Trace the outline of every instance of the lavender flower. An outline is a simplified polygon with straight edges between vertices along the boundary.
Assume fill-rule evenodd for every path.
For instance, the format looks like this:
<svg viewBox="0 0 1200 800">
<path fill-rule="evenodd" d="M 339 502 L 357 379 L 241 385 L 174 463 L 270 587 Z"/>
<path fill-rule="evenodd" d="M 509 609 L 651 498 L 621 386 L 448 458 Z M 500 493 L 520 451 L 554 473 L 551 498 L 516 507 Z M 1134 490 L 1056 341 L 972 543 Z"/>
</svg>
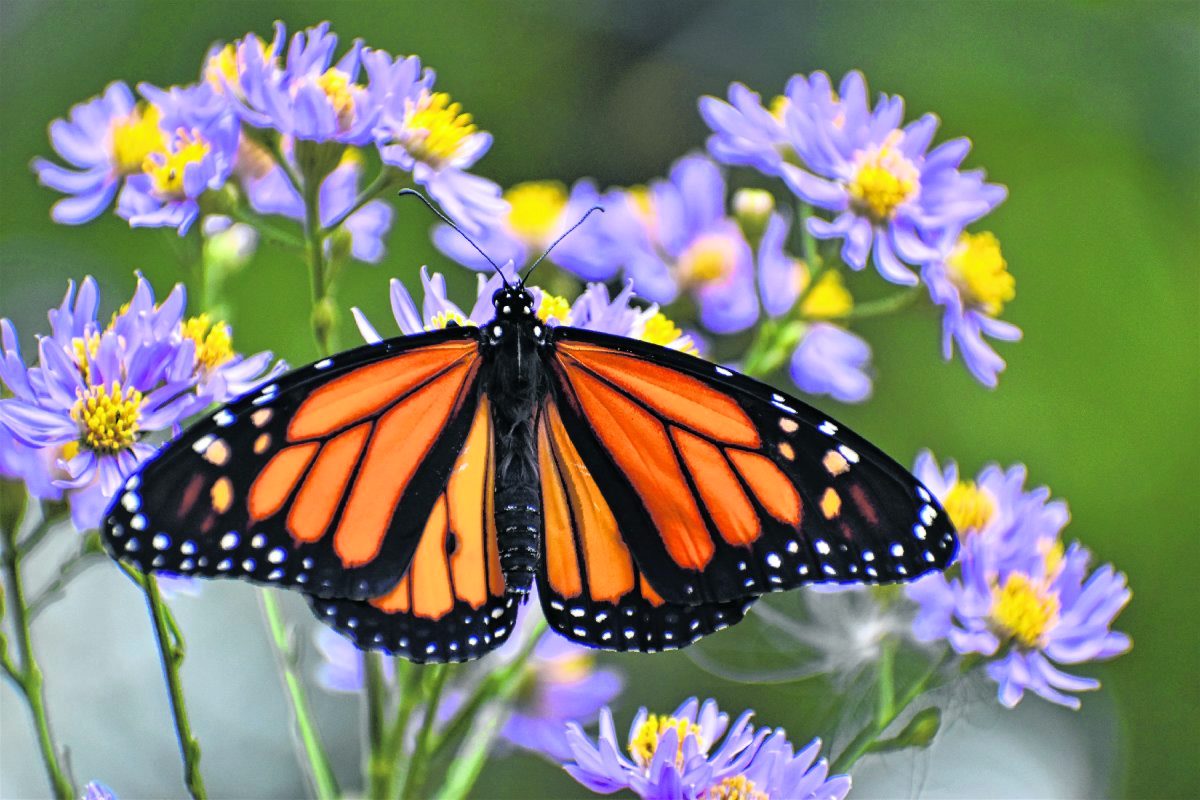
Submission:
<svg viewBox="0 0 1200 800">
<path fill-rule="evenodd" d="M 97 781 L 89 781 L 84 788 L 83 800 L 118 800 L 113 790 L 104 784 Z"/>
<path fill-rule="evenodd" d="M 984 335 L 1006 341 L 1020 340 L 1022 333 L 1015 325 L 997 319 L 1005 304 L 1015 298 L 1015 280 L 1008 271 L 997 238 L 989 232 L 977 233 L 962 233 L 955 238 L 947 235 L 939 251 L 946 255 L 923 266 L 921 273 L 934 302 L 944 307 L 943 326 L 943 355 L 948 360 L 952 357 L 956 341 L 968 369 L 981 383 L 992 388 L 996 386 L 998 373 L 1004 369 L 1006 363 L 985 340 Z"/>
<path fill-rule="evenodd" d="M 814 739 L 799 752 L 795 752 L 783 729 L 776 729 L 758 748 L 751 761 L 740 774 L 727 777 L 709 789 L 704 800 L 768 800 L 772 798 L 788 798 L 792 800 L 844 800 L 851 787 L 851 778 L 845 775 L 828 776 L 828 765 L 825 759 L 816 760 L 821 748 L 821 739 Z"/>
<path fill-rule="evenodd" d="M 238 120 L 229 112 L 225 99 L 208 84 L 164 90 L 142 83 L 138 89 L 159 113 L 163 135 L 161 146 L 148 152 L 138 173 L 129 175 L 118 199 L 117 213 L 135 227 L 175 227 L 181 236 L 186 233 L 199 214 L 199 197 L 207 191 L 218 189 L 229 179 L 238 150 L 239 134 Z"/>
<path fill-rule="evenodd" d="M 487 226 L 477 240 L 480 248 L 500 264 L 510 260 L 520 267 L 526 267 L 595 206 L 605 207 L 605 202 L 591 180 L 577 181 L 568 193 L 563 185 L 555 181 L 538 181 L 518 184 L 505 191 L 503 196 L 508 208 L 506 215 Z M 555 247 L 547 260 L 588 281 L 609 280 L 620 267 L 620 256 L 623 246 L 609 237 L 603 218 L 596 217 L 585 223 Z M 472 269 L 488 272 L 492 266 L 454 230 L 445 225 L 436 227 L 433 236 L 435 244 L 445 255 Z"/>
<path fill-rule="evenodd" d="M 314 631 L 314 642 L 321 657 L 316 673 L 317 682 L 326 690 L 337 693 L 358 693 L 364 689 L 363 653 L 346 638 L 328 627 L 320 626 Z M 394 679 L 394 663 L 389 659 L 383 659 L 384 679 L 390 682 Z"/>
<path fill-rule="evenodd" d="M 149 439 L 157 433 L 169 431 L 202 407 L 258 380 L 271 358 L 268 353 L 242 360 L 231 351 L 227 326 L 216 327 L 202 317 L 183 321 L 185 298 L 181 285 L 159 306 L 148 284 L 140 277 L 135 295 L 104 329 L 95 318 L 98 298 L 94 280 L 86 278 L 77 298 L 73 282 L 59 308 L 50 312 L 51 335 L 39 339 L 37 365 L 25 367 L 15 329 L 8 320 L 0 320 L 3 339 L 0 379 L 14 396 L 0 400 L 0 425 L 29 452 L 25 465 L 54 463 L 53 469 L 38 472 L 30 488 L 41 487 L 45 479 L 66 493 L 75 525 L 82 531 L 97 526 L 109 499 L 127 475 L 156 449 Z"/>
<path fill-rule="evenodd" d="M 153 106 L 137 104 L 128 86 L 121 81 L 108 85 L 103 95 L 72 107 L 67 119 L 54 119 L 49 128 L 51 142 L 57 154 L 72 166 L 64 167 L 42 158 L 34 158 L 32 165 L 40 183 L 68 195 L 53 206 L 51 216 L 58 223 L 76 225 L 95 219 L 110 203 L 125 176 L 139 174 L 148 155 L 163 151 L 166 138 L 160 123 L 160 111 Z"/>
<path fill-rule="evenodd" d="M 870 347 L 864 340 L 843 328 L 827 323 L 814 323 L 808 326 L 791 358 L 790 371 L 793 382 L 803 391 L 812 394 L 827 394 L 845 403 L 861 402 L 870 396 L 872 389 L 871 378 L 867 371 L 871 355 Z"/>
<path fill-rule="evenodd" d="M 1063 672 L 1058 666 L 1107 659 L 1127 651 L 1132 643 L 1127 635 L 1111 630 L 1112 622 L 1132 597 L 1123 574 L 1106 565 L 1088 574 L 1090 553 L 1076 542 L 1065 549 L 1058 536 L 1067 514 L 1063 503 L 1046 503 L 1045 491 L 1023 492 L 1024 467 L 1015 467 L 1006 476 L 994 467 L 984 471 L 975 486 L 956 480 L 953 464 L 939 477 L 932 459 L 924 454 L 918 467 L 918 478 L 934 477 L 930 486 L 964 533 L 959 577 L 932 574 L 907 587 L 908 596 L 918 604 L 913 633 L 920 641 L 946 640 L 957 653 L 975 653 L 990 657 L 984 669 L 999 685 L 999 701 L 1009 707 L 1017 705 L 1026 689 L 1060 705 L 1078 709 L 1080 700 L 1066 693 L 1097 689 L 1100 682 Z"/>
</svg>

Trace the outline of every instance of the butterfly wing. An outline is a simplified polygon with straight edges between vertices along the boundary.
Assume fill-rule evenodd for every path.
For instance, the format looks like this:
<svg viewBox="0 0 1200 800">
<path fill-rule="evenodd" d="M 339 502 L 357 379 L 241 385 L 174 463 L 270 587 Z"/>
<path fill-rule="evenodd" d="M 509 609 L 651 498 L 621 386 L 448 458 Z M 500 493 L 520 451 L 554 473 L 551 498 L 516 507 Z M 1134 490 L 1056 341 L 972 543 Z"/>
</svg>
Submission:
<svg viewBox="0 0 1200 800">
<path fill-rule="evenodd" d="M 861 437 L 801 401 L 717 365 L 658 346 L 589 331 L 557 327 L 552 355 L 547 358 L 563 430 L 612 514 L 614 537 L 624 544 L 645 583 L 669 603 L 702 607 L 814 582 L 880 583 L 910 579 L 950 564 L 958 546 L 953 527 L 932 494 L 905 469 Z"/>
<path fill-rule="evenodd" d="M 216 577 L 237 577 L 280 586 L 292 586 L 316 595 L 364 599 L 390 591 L 415 554 L 422 531 L 442 493 L 475 415 L 480 396 L 478 329 L 459 327 L 365 346 L 299 369 L 229 405 L 189 429 L 129 478 L 107 514 L 103 536 L 110 551 L 144 570 Z"/>
<path fill-rule="evenodd" d="M 556 403 L 547 402 L 539 415 L 537 448 L 541 484 L 544 544 L 538 578 L 538 592 L 548 624 L 565 637 L 581 643 L 612 650 L 650 652 L 683 647 L 705 635 L 740 621 L 753 600 L 686 605 L 668 602 L 646 580 L 627 545 L 626 538 L 611 505 L 568 434 Z"/>
<path fill-rule="evenodd" d="M 487 398 L 479 402 L 471 428 L 446 485 L 437 498 L 422 531 L 414 555 L 399 582 L 389 591 L 367 601 L 309 598 L 316 614 L 363 649 L 377 649 L 400 655 L 419 663 L 473 660 L 504 642 L 515 627 L 518 597 L 506 595 L 500 564 L 494 514 L 494 444 Z"/>
</svg>

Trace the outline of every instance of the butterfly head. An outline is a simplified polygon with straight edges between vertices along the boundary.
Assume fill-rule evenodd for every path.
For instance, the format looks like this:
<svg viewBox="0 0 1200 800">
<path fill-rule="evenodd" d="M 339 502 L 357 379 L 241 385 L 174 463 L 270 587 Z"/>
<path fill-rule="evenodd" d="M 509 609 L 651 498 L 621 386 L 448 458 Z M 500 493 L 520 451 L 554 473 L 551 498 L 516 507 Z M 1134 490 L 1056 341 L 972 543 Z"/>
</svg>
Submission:
<svg viewBox="0 0 1200 800">
<path fill-rule="evenodd" d="M 522 284 L 504 286 L 493 294 L 493 302 L 497 320 L 507 320 L 516 321 L 534 319 L 534 301 L 532 295 Z"/>
</svg>

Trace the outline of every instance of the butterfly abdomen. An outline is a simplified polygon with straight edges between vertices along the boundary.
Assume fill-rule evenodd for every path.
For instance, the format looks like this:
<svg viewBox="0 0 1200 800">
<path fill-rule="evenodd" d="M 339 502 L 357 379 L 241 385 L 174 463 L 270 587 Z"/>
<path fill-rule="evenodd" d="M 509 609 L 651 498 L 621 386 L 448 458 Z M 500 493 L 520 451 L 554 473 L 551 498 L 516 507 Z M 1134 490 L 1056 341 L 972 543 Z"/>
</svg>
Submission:
<svg viewBox="0 0 1200 800">
<path fill-rule="evenodd" d="M 496 468 L 495 515 L 500 563 L 509 593 L 525 594 L 531 589 L 540 555 L 541 517 L 541 501 L 535 445 L 535 418 L 537 405 L 545 390 L 545 376 L 536 352 L 536 343 L 529 330 L 522 325 L 510 323 L 502 336 L 491 342 L 486 387 L 493 416 Z"/>
</svg>

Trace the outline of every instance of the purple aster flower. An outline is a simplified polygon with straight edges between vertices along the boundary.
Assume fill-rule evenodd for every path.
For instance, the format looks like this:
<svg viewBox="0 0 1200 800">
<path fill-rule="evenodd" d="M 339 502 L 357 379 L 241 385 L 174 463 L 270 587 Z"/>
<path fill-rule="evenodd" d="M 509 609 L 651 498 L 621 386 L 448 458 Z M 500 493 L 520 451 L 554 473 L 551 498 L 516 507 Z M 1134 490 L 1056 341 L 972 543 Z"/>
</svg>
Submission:
<svg viewBox="0 0 1200 800">
<path fill-rule="evenodd" d="M 322 181 L 318 196 L 318 210 L 321 226 L 329 228 L 340 224 L 350 236 L 350 253 L 356 259 L 369 263 L 379 263 L 385 252 L 384 239 L 389 232 L 393 218 L 393 208 L 382 200 L 372 200 L 351 213 L 357 198 L 363 165 L 360 155 L 349 149 L 337 167 Z M 280 215 L 302 221 L 305 211 L 302 197 L 281 166 L 274 165 L 260 175 L 247 174 L 243 180 L 250 206 L 260 213 Z M 330 250 L 332 243 L 327 239 L 325 249 Z M 290 148 L 285 148 L 286 157 L 291 158 Z"/>
<path fill-rule="evenodd" d="M 652 182 L 648 190 L 631 190 L 612 203 L 604 221 L 613 239 L 626 243 L 625 269 L 639 295 L 656 303 L 670 303 L 682 292 L 693 294 L 699 307 L 700 321 L 706 328 L 718 333 L 732 333 L 750 327 L 758 317 L 759 305 L 755 285 L 755 254 L 736 220 L 726 214 L 726 183 L 718 167 L 704 156 L 692 155 L 679 160 L 671 169 L 669 179 Z"/>
<path fill-rule="evenodd" d="M 1004 304 L 1015 298 L 1015 280 L 1008 271 L 996 237 L 990 232 L 964 233 L 954 236 L 946 235 L 939 249 L 945 255 L 923 266 L 921 273 L 933 301 L 943 307 L 943 355 L 948 360 L 952 358 L 956 341 L 970 373 L 984 385 L 992 388 L 996 387 L 998 374 L 1006 364 L 986 340 L 985 336 L 1005 341 L 1017 341 L 1023 335 L 1018 327 L 998 319 Z"/>
<path fill-rule="evenodd" d="M 62 489 L 54 484 L 55 479 L 62 476 L 56 473 L 56 459 L 50 450 L 29 447 L 13 437 L 5 425 L 0 424 L 0 479 L 18 481 L 25 485 L 30 496 L 38 499 L 56 501 L 62 498 Z"/>
<path fill-rule="evenodd" d="M 757 749 L 752 760 L 741 773 L 727 777 L 709 789 L 704 800 L 768 800 L 772 798 L 787 798 L 791 800 L 844 800 L 851 787 L 851 778 L 846 775 L 829 776 L 826 759 L 817 759 L 821 748 L 821 739 L 815 739 L 799 752 L 795 752 L 783 729 L 776 729 Z"/>
<path fill-rule="evenodd" d="M 329 22 L 293 35 L 282 66 L 277 55 L 280 45 L 264 46 L 262 40 L 251 34 L 238 41 L 233 61 L 216 62 L 217 76 L 228 88 L 226 95 L 234 96 L 241 119 L 255 127 L 270 128 L 300 140 L 362 145 L 371 141 L 373 127 L 380 113 L 380 87 L 358 83 L 363 60 L 363 45 L 358 39 L 335 64 L 333 59 L 338 37 L 329 32 Z M 281 43 L 286 35 L 282 23 L 276 23 L 275 41 Z M 238 79 L 231 83 L 224 73 L 234 71 Z"/>
<path fill-rule="evenodd" d="M 496 183 L 467 172 L 491 147 L 492 135 L 477 129 L 470 114 L 463 113 L 461 104 L 452 101 L 447 93 L 432 91 L 434 75 L 431 70 L 421 71 L 419 61 L 411 58 L 393 58 L 387 52 L 374 50 L 362 56 L 374 85 L 377 81 L 383 88 L 380 93 L 381 114 L 374 128 L 374 137 L 383 162 L 411 174 L 414 181 L 425 188 L 451 218 L 473 235 L 482 235 L 497 218 L 504 215 L 506 207 Z"/>
<path fill-rule="evenodd" d="M 913 633 L 920 642 L 945 639 L 956 652 L 987 655 L 986 673 L 999 684 L 999 699 L 1006 707 L 1016 706 L 1026 689 L 1066 707 L 1079 708 L 1079 699 L 1066 693 L 1097 689 L 1100 683 L 1065 672 L 1058 667 L 1111 658 L 1126 651 L 1132 645 L 1128 635 L 1111 630 L 1112 622 L 1132 597 L 1124 575 L 1107 565 L 1089 573 L 1090 552 L 1075 542 L 1065 550 L 1058 535 L 1066 520 L 1066 507 L 1060 502 L 1047 503 L 1046 491 L 1023 492 L 1025 468 L 1018 466 L 1005 473 L 994 467 L 986 468 L 974 485 L 958 480 L 953 463 L 940 475 L 931 457 L 923 453 L 916 466 L 921 479 L 931 478 L 930 490 L 942 494 L 948 512 L 964 533 L 959 575 L 930 574 L 906 588 L 908 596 L 918 604 Z"/>
<path fill-rule="evenodd" d="M 872 110 L 862 73 L 851 72 L 842 80 L 837 97 L 825 92 L 824 78 L 794 79 L 789 88 L 795 89 L 780 106 L 786 138 L 785 154 L 765 171 L 777 171 L 794 193 L 813 206 L 838 214 L 832 222 L 814 217 L 807 222 L 810 232 L 819 238 L 843 238 L 842 259 L 851 267 L 862 270 L 870 254 L 883 278 L 902 285 L 917 285 L 918 279 L 903 263 L 924 264 L 940 256 L 932 243 L 948 233 L 953 239 L 968 224 L 991 211 L 1007 195 L 1003 186 L 985 183 L 981 171 L 960 172 L 959 166 L 971 148 L 968 139 L 956 139 L 928 150 L 939 121 L 930 113 L 903 127 L 903 99 L 882 95 Z M 717 151 L 726 156 L 739 151 L 723 144 Z M 748 109 L 751 99 L 739 93 L 742 106 Z"/>
<path fill-rule="evenodd" d="M 3 342 L 0 378 L 14 396 L 0 400 L 0 425 L 25 448 L 33 448 L 40 463 L 54 462 L 53 472 L 40 473 L 39 481 L 51 474 L 53 485 L 65 491 L 76 527 L 83 531 L 97 525 L 109 500 L 126 476 L 156 449 L 151 440 L 173 430 L 187 417 L 215 399 L 224 399 L 232 390 L 260 378 L 270 359 L 269 354 L 240 359 L 229 348 L 228 328 L 183 319 L 184 294 L 181 285 L 161 304 L 155 304 L 150 286 L 140 277 L 135 295 L 106 328 L 100 328 L 95 318 L 98 297 L 93 279 L 86 279 L 77 297 L 73 282 L 59 308 L 50 312 L 52 334 L 38 340 L 38 363 L 26 368 L 15 330 L 8 320 L 0 320 Z"/>
<path fill-rule="evenodd" d="M 709 790 L 729 778 L 744 772 L 770 731 L 762 730 L 756 734 L 749 722 L 752 712 L 744 712 L 730 727 L 728 714 L 720 713 L 714 700 L 706 700 L 703 705 L 691 697 L 669 716 L 649 714 L 645 708 L 640 709 L 631 726 L 627 745 L 628 757 L 618 742 L 612 715 L 608 707 L 601 710 L 599 737 L 594 743 L 576 722 L 567 724 L 566 741 L 572 757 L 563 766 L 573 778 L 592 791 L 605 794 L 627 788 L 642 798 L 693 800 L 706 797 Z"/>
<path fill-rule="evenodd" d="M 538 181 L 518 184 L 505 191 L 503 197 L 508 207 L 507 214 L 487 227 L 476 241 L 480 248 L 500 264 L 510 260 L 520 267 L 526 267 L 595 206 L 605 207 L 605 201 L 592 181 L 585 179 L 576 183 L 568 193 L 563 185 L 554 181 Z M 547 260 L 588 281 L 610 280 L 619 268 L 624 247 L 608 237 L 603 218 L 597 217 L 588 221 L 557 245 Z M 436 246 L 447 256 L 470 268 L 486 272 L 492 269 L 491 265 L 455 231 L 445 225 L 436 227 L 433 235 Z"/>
<path fill-rule="evenodd" d="M 104 784 L 97 781 L 91 781 L 84 786 L 83 800 L 117 800 L 117 797 L 113 790 Z"/>
<path fill-rule="evenodd" d="M 117 213 L 135 227 L 175 227 L 181 236 L 186 233 L 199 214 L 199 197 L 207 191 L 218 189 L 225 184 L 233 170 L 239 142 L 239 124 L 222 95 L 207 84 L 164 90 L 142 83 L 138 90 L 152 103 L 151 108 L 157 109 L 163 134 L 161 146 L 147 153 L 139 172 L 128 177 L 118 199 Z"/>
<path fill-rule="evenodd" d="M 55 203 L 51 215 L 56 222 L 75 225 L 87 222 L 98 216 L 111 202 L 122 179 L 141 172 L 147 156 L 163 150 L 166 136 L 160 125 L 160 112 L 156 107 L 137 104 L 128 86 L 122 82 L 114 82 L 107 87 L 103 95 L 74 106 L 66 119 L 55 119 L 49 128 L 51 142 L 58 155 L 72 166 L 64 167 L 42 158 L 33 159 L 32 166 L 42 184 L 70 196 Z"/>
<path fill-rule="evenodd" d="M 829 323 L 819 322 L 809 325 L 792 355 L 790 369 L 792 380 L 799 389 L 810 394 L 828 394 L 838 400 L 849 403 L 862 402 L 871 395 L 872 383 L 868 370 L 871 354 L 870 347 L 864 340 L 845 329 Z"/>
<path fill-rule="evenodd" d="M 346 638 L 328 627 L 320 626 L 314 633 L 314 642 L 321 657 L 316 673 L 317 682 L 326 690 L 337 693 L 357 693 L 362 691 L 364 687 L 363 652 L 356 647 Z M 394 678 L 394 663 L 386 658 L 383 662 L 384 678 L 390 683 Z"/>
</svg>

